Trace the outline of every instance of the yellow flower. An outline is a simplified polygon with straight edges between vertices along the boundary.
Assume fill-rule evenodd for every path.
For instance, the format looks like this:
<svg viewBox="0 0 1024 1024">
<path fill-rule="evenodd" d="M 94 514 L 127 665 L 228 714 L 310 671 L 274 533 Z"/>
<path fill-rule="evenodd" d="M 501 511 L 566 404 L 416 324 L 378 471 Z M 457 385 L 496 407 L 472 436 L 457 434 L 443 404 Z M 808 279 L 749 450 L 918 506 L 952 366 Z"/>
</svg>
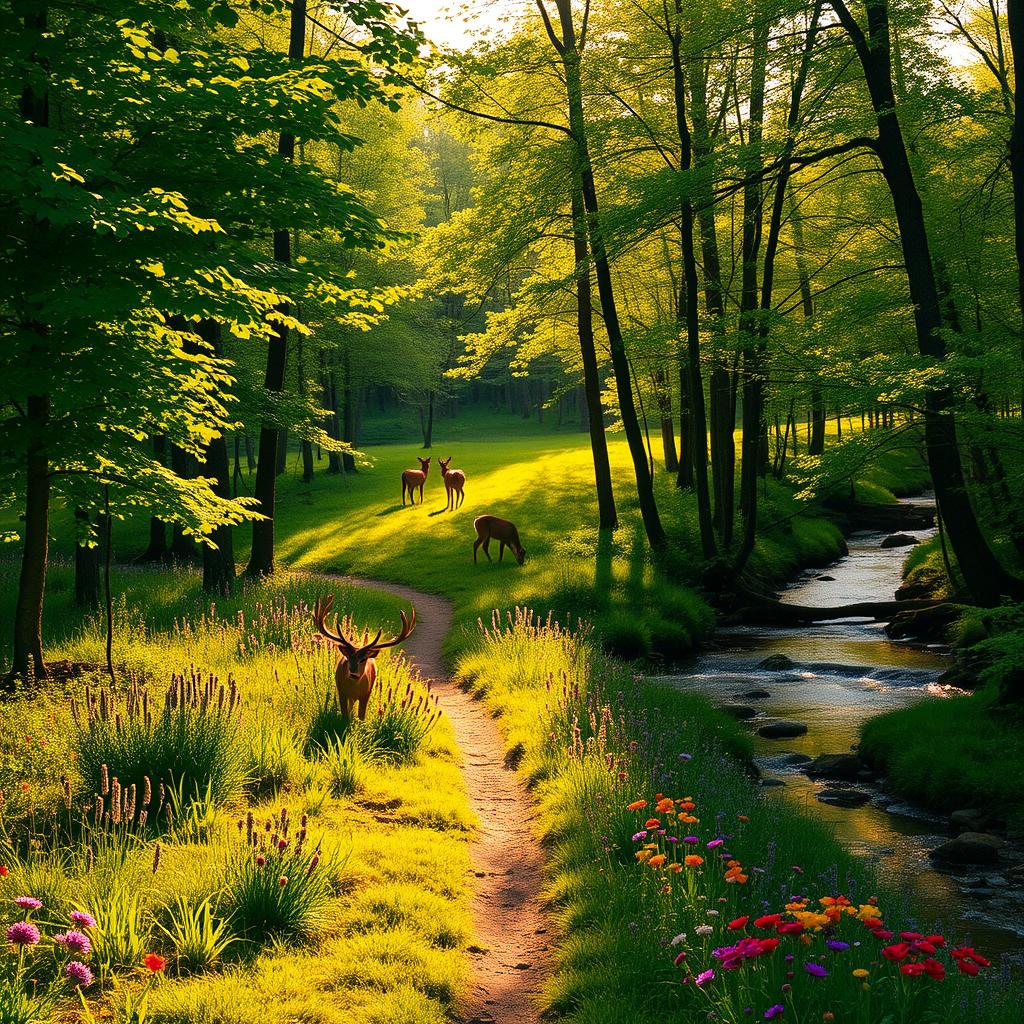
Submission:
<svg viewBox="0 0 1024 1024">
<path fill-rule="evenodd" d="M 667 866 L 667 870 L 676 873 L 680 872 L 682 869 L 682 865 L 678 863 L 674 862 Z"/>
<path fill-rule="evenodd" d="M 865 978 L 869 976 L 869 970 L 862 968 L 857 968 L 852 971 L 853 976 L 857 978 Z"/>
<path fill-rule="evenodd" d="M 856 913 L 859 920 L 863 921 L 868 919 L 877 918 L 881 918 L 882 914 L 878 907 L 869 904 L 859 905 Z"/>
<path fill-rule="evenodd" d="M 862 986 L 862 990 L 866 992 L 870 991 L 871 987 L 869 983 L 863 981 Z"/>
<path fill-rule="evenodd" d="M 635 855 L 636 859 L 642 863 L 647 861 L 652 855 L 652 851 L 646 849 L 636 851 Z"/>
</svg>

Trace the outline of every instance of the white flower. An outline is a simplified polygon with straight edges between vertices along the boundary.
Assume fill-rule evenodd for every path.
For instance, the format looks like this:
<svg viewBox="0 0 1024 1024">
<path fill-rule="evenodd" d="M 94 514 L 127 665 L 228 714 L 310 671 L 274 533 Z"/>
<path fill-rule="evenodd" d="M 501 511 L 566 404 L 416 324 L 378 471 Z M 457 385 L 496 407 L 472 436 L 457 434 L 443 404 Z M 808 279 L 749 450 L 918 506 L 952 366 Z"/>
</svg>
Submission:
<svg viewBox="0 0 1024 1024">
<path fill-rule="evenodd" d="M 674 947 L 675 946 L 685 941 L 687 936 L 686 937 L 686 933 L 680 933 L 671 939 L 670 945 Z"/>
<path fill-rule="evenodd" d="M 708 909 L 706 912 L 707 916 L 719 916 L 719 911 L 714 909 Z"/>
<path fill-rule="evenodd" d="M 714 929 L 709 925 L 700 925 L 695 930 L 696 935 L 704 936 L 708 935 L 712 933 Z"/>
</svg>

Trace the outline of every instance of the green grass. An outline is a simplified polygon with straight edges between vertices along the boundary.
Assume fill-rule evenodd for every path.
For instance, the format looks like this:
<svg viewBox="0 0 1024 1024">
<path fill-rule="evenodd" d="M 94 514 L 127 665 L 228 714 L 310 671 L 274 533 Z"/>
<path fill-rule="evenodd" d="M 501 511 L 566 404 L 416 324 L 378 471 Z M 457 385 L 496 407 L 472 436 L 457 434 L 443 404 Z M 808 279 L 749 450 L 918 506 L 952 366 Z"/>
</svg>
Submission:
<svg viewBox="0 0 1024 1024">
<path fill-rule="evenodd" d="M 7 702 L 0 730 L 0 789 L 5 790 L 3 862 L 11 869 L 5 886 L 44 898 L 47 920 L 63 921 L 71 908 L 108 909 L 111 922 L 136 921 L 135 934 L 111 934 L 110 968 L 121 977 L 120 989 L 90 990 L 95 1012 L 123 1010 L 123 992 L 138 993 L 139 953 L 157 950 L 171 959 L 170 975 L 150 992 L 150 1021 L 244 1024 L 269 1020 L 315 1020 L 324 1024 L 439 1024 L 450 1019 L 468 976 L 467 946 L 471 940 L 468 839 L 474 826 L 451 728 L 443 715 L 405 763 L 362 764 L 354 791 L 334 796 L 330 768 L 301 751 L 311 694 L 331 685 L 329 664 L 320 645 L 311 645 L 308 606 L 323 585 L 296 575 L 248 586 L 230 602 L 199 597 L 195 573 L 117 573 L 118 605 L 114 659 L 161 692 L 171 673 L 193 664 L 237 683 L 242 703 L 241 743 L 250 765 L 263 765 L 268 779 L 226 804 L 215 804 L 202 831 L 179 829 L 161 838 L 159 865 L 154 873 L 154 836 L 124 833 L 122 839 L 90 832 L 93 854 L 62 830 L 53 849 L 49 839 L 65 812 L 51 820 L 48 808 L 61 806 L 61 775 L 69 771 L 76 794 L 70 818 L 77 822 L 85 786 L 74 762 L 68 698 L 104 681 L 102 671 L 17 695 Z M 274 942 L 264 928 L 245 931 L 262 914 L 258 900 L 227 871 L 246 857 L 242 822 L 250 809 L 258 825 L 281 814 L 287 808 L 293 844 L 302 818 L 307 815 L 306 853 L 292 867 L 307 870 L 317 843 L 321 845 L 319 889 L 282 927 L 286 934 Z M 69 612 L 52 620 L 50 662 L 102 663 L 104 636 L 100 622 Z M 205 973 L 193 977 L 183 970 L 211 956 L 194 951 L 210 941 L 172 926 L 181 906 L 200 907 L 211 898 L 213 922 L 224 921 L 235 941 L 217 952 Z M 338 585 L 339 608 L 367 626 L 394 622 L 399 602 L 384 594 Z M 403 694 L 412 677 L 401 655 L 381 658 L 378 685 Z M 54 616 L 68 587 L 69 569 L 56 565 L 51 574 Z M 23 835 L 33 821 L 43 840 L 27 851 Z M 279 737 L 268 753 L 260 734 Z M 3 907 L 4 926 L 14 908 Z M 184 973 L 174 974 L 177 953 Z"/>
<path fill-rule="evenodd" d="M 779 952 L 736 971 L 723 971 L 711 950 L 752 934 L 771 934 L 748 925 L 732 932 L 726 922 L 782 909 L 788 901 L 806 894 L 811 909 L 820 911 L 819 897 L 849 896 L 856 907 L 875 895 L 888 927 L 898 931 L 914 919 L 904 895 L 880 888 L 867 863 L 842 848 L 826 826 L 755 786 L 743 768 L 750 751 L 749 736 L 700 697 L 642 682 L 600 654 L 588 637 L 523 612 L 491 627 L 458 661 L 458 675 L 496 714 L 509 751 L 514 752 L 540 806 L 539 829 L 548 849 L 548 891 L 562 934 L 546 999 L 552 1014 L 571 1024 L 632 1024 L 639 1020 L 705 1021 L 710 1016 L 732 1022 L 760 1018 L 777 1001 L 794 1020 L 919 1023 L 955 1015 L 956 1021 L 995 1024 L 1009 1019 L 1020 989 L 1003 981 L 960 978 L 950 962 L 943 986 L 907 988 L 895 966 L 878 956 L 879 942 L 857 920 L 844 919 L 838 933 L 851 944 L 842 954 L 824 948 L 825 933 L 808 931 L 808 945 L 786 937 Z M 648 833 L 679 864 L 683 851 L 703 854 L 704 863 L 677 873 L 636 862 L 644 840 L 633 837 L 652 813 L 669 835 L 695 834 L 698 844 L 688 847 Z M 729 884 L 716 851 L 705 846 L 711 836 L 724 836 L 732 857 L 741 863 L 741 879 Z M 687 801 L 693 815 L 685 822 L 654 810 L 658 793 Z M 717 976 L 704 990 L 680 982 L 714 964 Z M 829 964 L 829 981 L 811 978 L 800 968 L 806 960 Z M 871 971 L 868 991 L 851 970 L 862 967 Z M 796 955 L 795 965 L 782 960 L 787 949 Z M 681 951 L 688 958 L 677 967 L 672 961 Z M 628 810 L 634 800 L 647 801 L 641 809 Z"/>
</svg>

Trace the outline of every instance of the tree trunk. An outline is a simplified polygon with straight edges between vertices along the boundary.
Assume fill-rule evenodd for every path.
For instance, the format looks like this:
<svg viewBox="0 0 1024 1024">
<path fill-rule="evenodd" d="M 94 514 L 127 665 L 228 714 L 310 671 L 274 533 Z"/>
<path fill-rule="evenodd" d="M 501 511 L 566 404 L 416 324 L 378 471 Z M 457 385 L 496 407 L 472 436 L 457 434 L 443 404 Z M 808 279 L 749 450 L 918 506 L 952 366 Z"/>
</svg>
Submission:
<svg viewBox="0 0 1024 1024">
<path fill-rule="evenodd" d="M 333 440 L 337 441 L 341 439 L 338 413 L 336 380 L 333 365 L 328 368 L 326 356 L 322 349 L 320 355 L 323 404 L 328 411 L 324 427 L 326 433 Z M 336 451 L 329 451 L 327 473 L 334 475 L 342 472 L 340 453 Z"/>
<path fill-rule="evenodd" d="M 571 0 L 555 0 L 562 36 L 561 43 L 551 30 L 550 38 L 563 63 L 570 128 L 575 146 L 576 166 L 573 171 L 577 186 L 581 189 L 587 225 L 587 232 L 615 377 L 621 417 L 635 473 L 638 501 L 647 539 L 652 548 L 661 549 L 667 541 L 658 511 L 632 389 L 630 370 L 620 326 L 610 267 L 606 251 L 588 143 L 580 69 L 580 55 L 572 14 Z"/>
<path fill-rule="evenodd" d="M 616 529 L 617 517 L 604 424 L 604 412 L 601 400 L 601 384 L 594 337 L 592 294 L 590 271 L 587 255 L 586 220 L 581 190 L 573 187 L 571 199 L 573 226 L 573 247 L 576 282 L 577 330 L 583 368 L 584 416 L 590 438 L 598 503 L 599 529 Z"/>
<path fill-rule="evenodd" d="M 279 430 L 275 424 L 265 420 L 261 428 L 254 495 L 258 502 L 258 509 L 265 518 L 253 522 L 251 552 L 246 574 L 255 577 L 270 574 L 274 571 L 275 543 L 275 516 L 278 438 Z M 264 384 L 267 391 L 280 393 L 284 386 L 288 341 L 288 327 L 278 323 L 269 342 Z M 291 9 L 288 57 L 293 61 L 302 61 L 305 52 L 306 0 L 292 0 Z M 274 231 L 273 242 L 274 257 L 277 262 L 287 265 L 291 263 L 291 240 L 288 228 Z M 278 144 L 279 157 L 293 162 L 295 153 L 295 136 L 282 131 Z M 282 304 L 282 312 L 287 312 L 287 304 Z"/>
<path fill-rule="evenodd" d="M 356 404 L 357 400 L 356 391 L 352 383 L 351 360 L 351 354 L 347 344 L 344 351 L 343 369 L 344 375 L 344 383 L 342 395 L 342 440 L 354 448 L 356 443 Z M 354 456 L 351 451 L 344 451 L 342 455 L 342 465 L 345 473 L 355 473 L 357 469 Z"/>
<path fill-rule="evenodd" d="M 74 570 L 75 602 L 76 607 L 94 611 L 99 608 L 100 598 L 99 588 L 100 580 L 100 547 L 97 543 L 89 546 L 80 542 L 75 547 Z M 90 516 L 84 509 L 75 507 L 74 517 L 80 525 L 90 524 Z"/>
<path fill-rule="evenodd" d="M 946 356 L 941 305 L 920 196 L 912 172 L 896 108 L 892 80 L 887 0 L 876 0 L 868 6 L 868 37 L 841 0 L 830 1 L 855 46 L 878 122 L 878 137 L 875 147 L 894 205 L 911 298 L 919 353 L 926 359 L 940 363 Z M 945 530 L 969 591 L 983 605 L 997 604 L 1003 595 L 1024 599 L 1024 582 L 1011 575 L 997 559 L 981 530 L 971 504 L 961 462 L 955 420 L 949 407 L 951 398 L 946 387 L 932 388 L 925 395 L 924 428 L 930 471 Z"/>
<path fill-rule="evenodd" d="M 197 554 L 194 542 L 189 536 L 185 534 L 184 529 L 180 524 L 174 523 L 172 530 L 172 538 L 170 550 L 170 560 L 186 563 L 194 562 Z M 193 475 L 192 457 L 177 445 L 172 443 L 170 456 L 171 468 L 174 473 L 182 479 L 190 479 Z"/>
<path fill-rule="evenodd" d="M 169 554 L 167 544 L 167 536 L 166 523 L 157 517 L 151 516 L 149 526 L 149 542 L 146 550 L 134 560 L 138 563 L 148 563 L 168 560 Z M 164 463 L 166 448 L 166 437 L 161 434 L 155 434 L 152 439 L 154 455 L 159 462 Z M 98 587 L 98 567 L 97 569 L 97 589 Z"/>
</svg>

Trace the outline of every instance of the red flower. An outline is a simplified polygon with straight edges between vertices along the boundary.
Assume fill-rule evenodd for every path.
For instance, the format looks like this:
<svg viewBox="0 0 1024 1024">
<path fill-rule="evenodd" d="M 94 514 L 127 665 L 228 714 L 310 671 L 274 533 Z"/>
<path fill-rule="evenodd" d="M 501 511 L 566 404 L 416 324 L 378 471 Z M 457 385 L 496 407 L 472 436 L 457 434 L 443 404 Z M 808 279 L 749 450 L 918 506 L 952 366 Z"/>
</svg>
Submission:
<svg viewBox="0 0 1024 1024">
<path fill-rule="evenodd" d="M 771 914 L 758 917 L 754 922 L 754 926 L 761 928 L 776 928 L 782 921 L 782 914 Z"/>
<path fill-rule="evenodd" d="M 908 931 L 900 932 L 900 938 L 909 941 L 921 940 L 925 937 L 922 934 Z"/>
<path fill-rule="evenodd" d="M 944 980 L 945 976 L 945 968 L 943 964 L 933 958 L 928 958 L 921 963 L 922 970 L 932 979 L 938 981 Z"/>
<path fill-rule="evenodd" d="M 979 967 L 971 961 L 962 959 L 956 961 L 957 968 L 961 974 L 969 976 L 976 976 L 979 972 Z"/>
<path fill-rule="evenodd" d="M 927 936 L 925 940 L 934 946 L 940 947 L 945 945 L 945 938 L 940 934 L 932 934 Z"/>
<path fill-rule="evenodd" d="M 658 828 L 660 825 L 660 820 L 656 818 L 649 818 L 645 824 L 645 828 L 649 829 L 654 828 Z"/>
<path fill-rule="evenodd" d="M 892 961 L 897 962 L 904 960 L 909 954 L 911 950 L 910 945 L 905 942 L 884 947 L 881 954 L 886 958 Z"/>
<path fill-rule="evenodd" d="M 759 955 L 762 955 L 773 952 L 778 946 L 780 941 L 778 938 L 766 938 L 757 940 L 760 950 Z"/>
<path fill-rule="evenodd" d="M 167 964 L 167 960 L 163 957 L 155 953 L 150 953 L 143 959 L 143 964 L 150 972 L 154 974 L 162 972 L 165 968 Z"/>
<path fill-rule="evenodd" d="M 749 916 L 742 916 L 728 923 L 727 928 L 731 930 L 740 930 L 744 929 L 749 919 Z"/>
<path fill-rule="evenodd" d="M 921 975 L 924 971 L 923 964 L 912 962 L 910 963 L 900 964 L 900 970 L 904 975 L 914 977 Z"/>
<path fill-rule="evenodd" d="M 976 953 L 973 947 L 960 947 L 951 951 L 950 954 L 958 963 L 970 962 L 979 967 L 989 967 L 991 962 L 981 955 Z"/>
<path fill-rule="evenodd" d="M 9 874 L 9 868 L 5 865 L 0 865 L 0 877 L 7 877 Z"/>
<path fill-rule="evenodd" d="M 800 922 L 782 922 L 777 927 L 778 934 L 785 934 L 800 935 L 804 930 L 804 925 Z"/>
<path fill-rule="evenodd" d="M 892 931 L 880 928 L 871 929 L 873 936 L 881 941 L 886 941 L 893 938 L 894 934 Z"/>
</svg>

